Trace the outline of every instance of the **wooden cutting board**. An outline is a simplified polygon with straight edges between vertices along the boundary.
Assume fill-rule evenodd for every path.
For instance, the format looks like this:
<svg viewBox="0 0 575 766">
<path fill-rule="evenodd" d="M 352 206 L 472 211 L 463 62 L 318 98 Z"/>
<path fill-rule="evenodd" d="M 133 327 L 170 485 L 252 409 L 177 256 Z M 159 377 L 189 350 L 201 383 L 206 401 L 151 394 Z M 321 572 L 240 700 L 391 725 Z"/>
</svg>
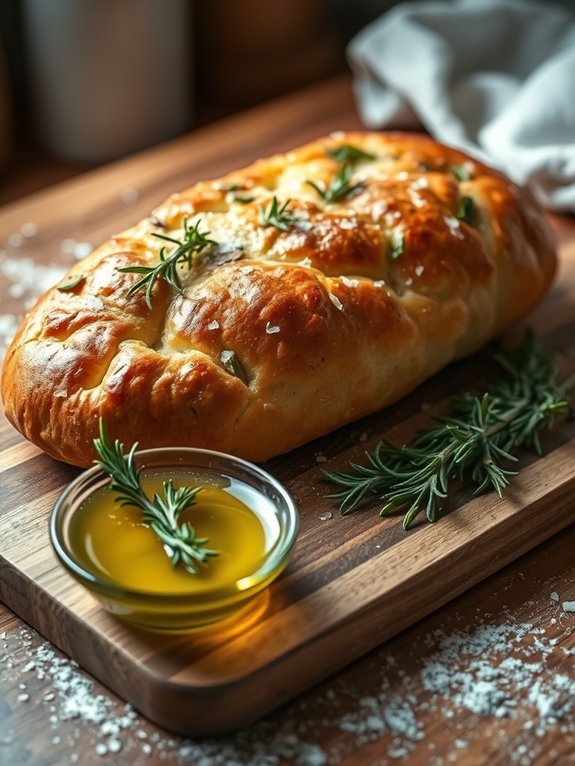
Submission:
<svg viewBox="0 0 575 766">
<path fill-rule="evenodd" d="M 250 723 L 432 611 L 575 520 L 575 423 L 566 423 L 545 439 L 545 457 L 523 456 L 520 473 L 503 499 L 491 494 L 475 498 L 462 490 L 454 493 L 442 518 L 434 525 L 421 524 L 406 534 L 399 518 L 380 519 L 376 503 L 344 518 L 324 496 L 329 489 L 322 477 L 322 468 L 343 469 L 351 458 L 357 460 L 382 437 L 402 443 L 443 409 L 449 395 L 475 386 L 490 368 L 486 353 L 451 366 L 394 407 L 352 425 L 267 464 L 266 468 L 287 485 L 301 508 L 301 532 L 292 565 L 242 620 L 223 631 L 170 638 L 127 629 L 104 611 L 57 563 L 48 542 L 48 518 L 59 492 L 79 471 L 50 459 L 23 439 L 0 417 L 0 597 L 4 603 L 154 722 L 177 732 L 194 735 L 221 733 Z M 171 190 L 246 163 L 258 155 L 284 149 L 333 129 L 358 127 L 347 86 L 338 82 L 295 102 L 288 99 L 271 111 L 264 108 L 13 205 L 0 212 L 0 239 L 33 220 L 41 230 L 23 253 L 41 263 L 55 263 L 63 238 L 96 242 L 142 216 Z M 565 373 L 575 372 L 575 224 L 564 219 L 555 222 L 561 239 L 561 270 L 554 289 L 530 320 L 548 348 L 561 350 Z M 3 296 L 3 311 L 10 310 Z"/>
</svg>

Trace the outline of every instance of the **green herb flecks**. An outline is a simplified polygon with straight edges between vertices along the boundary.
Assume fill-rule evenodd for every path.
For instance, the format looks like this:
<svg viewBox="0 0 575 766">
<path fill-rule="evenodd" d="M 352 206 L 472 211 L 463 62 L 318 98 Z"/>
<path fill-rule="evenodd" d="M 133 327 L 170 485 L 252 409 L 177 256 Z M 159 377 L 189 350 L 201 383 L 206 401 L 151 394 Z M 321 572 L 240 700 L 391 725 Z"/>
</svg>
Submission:
<svg viewBox="0 0 575 766">
<path fill-rule="evenodd" d="M 381 516 L 401 511 L 405 512 L 403 525 L 406 529 L 420 513 L 424 512 L 428 521 L 433 522 L 454 480 L 470 483 L 478 494 L 493 488 L 500 496 L 509 483 L 509 477 L 515 473 L 503 466 L 509 461 L 517 461 L 512 452 L 523 446 L 541 454 L 540 429 L 552 427 L 559 415 L 574 412 L 566 394 L 574 385 L 574 379 L 559 385 L 551 359 L 541 351 L 532 333 L 528 333 L 522 345 L 515 351 L 498 354 L 495 358 L 501 369 L 501 375 L 482 397 L 466 394 L 451 400 L 451 415 L 437 420 L 437 424 L 422 432 L 410 445 L 398 447 L 382 440 L 372 452 L 366 452 L 367 465 L 351 464 L 351 472 L 325 472 L 326 478 L 344 489 L 328 497 L 339 502 L 342 515 L 354 511 L 367 496 L 374 494 L 384 501 Z"/>
<path fill-rule="evenodd" d="M 287 200 L 281 207 L 275 195 L 274 195 L 267 209 L 264 205 L 260 205 L 260 222 L 263 227 L 267 227 L 272 226 L 280 230 L 285 232 L 289 231 L 290 227 L 298 223 L 298 220 L 288 208 L 292 200 Z"/>
<path fill-rule="evenodd" d="M 398 259 L 403 253 L 405 244 L 403 231 L 399 229 L 395 229 L 391 235 L 388 245 L 388 258 L 393 261 Z"/>
<path fill-rule="evenodd" d="M 246 385 L 248 385 L 248 377 L 244 367 L 237 354 L 233 351 L 225 348 L 220 355 L 220 362 L 227 372 L 241 380 Z"/>
<path fill-rule="evenodd" d="M 339 163 L 347 163 L 352 164 L 364 160 L 368 161 L 377 159 L 375 155 L 364 151 L 352 145 L 343 144 L 335 148 L 327 149 L 327 154 Z"/>
<path fill-rule="evenodd" d="M 177 290 L 181 290 L 182 286 L 178 270 L 180 266 L 184 265 L 191 268 L 193 256 L 208 247 L 216 245 L 216 242 L 208 238 L 209 231 L 200 231 L 201 220 L 198 220 L 192 227 L 189 223 L 189 219 L 184 219 L 184 237 L 180 240 L 168 235 L 152 232 L 151 236 L 169 243 L 176 248 L 169 252 L 168 246 L 163 246 L 160 251 L 160 262 L 154 266 L 132 266 L 119 269 L 120 272 L 144 274 L 127 292 L 128 297 L 141 289 L 145 288 L 146 302 L 150 309 L 152 306 L 152 292 L 157 280 L 161 277 L 169 284 Z"/>
<path fill-rule="evenodd" d="M 477 218 L 477 209 L 474 200 L 468 196 L 463 196 L 460 200 L 457 212 L 457 218 L 471 226 L 473 226 Z"/>
<path fill-rule="evenodd" d="M 467 169 L 463 165 L 459 164 L 453 164 L 449 166 L 450 172 L 460 181 L 466 181 L 470 180 L 471 176 Z"/>
<path fill-rule="evenodd" d="M 61 292 L 66 292 L 71 291 L 81 284 L 86 280 L 86 276 L 83 273 L 78 275 L 70 276 L 70 277 L 58 285 L 56 289 Z"/>
<path fill-rule="evenodd" d="M 363 182 L 358 182 L 352 183 L 351 178 L 353 171 L 352 167 L 348 164 L 344 163 L 340 167 L 328 186 L 322 188 L 316 183 L 310 180 L 306 180 L 306 184 L 312 187 L 320 196 L 326 204 L 331 204 L 343 199 L 362 186 Z"/>
<path fill-rule="evenodd" d="M 181 565 L 191 573 L 197 573 L 199 565 L 206 565 L 210 557 L 218 556 L 220 552 L 205 547 L 208 538 L 198 538 L 193 526 L 188 522 L 179 523 L 182 513 L 196 503 L 196 497 L 202 487 L 182 487 L 175 489 L 171 480 L 163 481 L 163 494 L 156 493 L 151 500 L 142 487 L 140 476 L 141 470 L 134 467 L 134 454 L 138 444 L 133 445 L 128 454 L 124 455 L 123 446 L 117 439 L 113 445 L 107 435 L 104 422 L 100 417 L 99 426 L 99 438 L 94 439 L 94 445 L 100 459 L 93 462 L 111 477 L 110 489 L 119 494 L 116 500 L 123 506 L 132 506 L 142 511 L 143 519 L 157 536 L 174 566 Z"/>
</svg>

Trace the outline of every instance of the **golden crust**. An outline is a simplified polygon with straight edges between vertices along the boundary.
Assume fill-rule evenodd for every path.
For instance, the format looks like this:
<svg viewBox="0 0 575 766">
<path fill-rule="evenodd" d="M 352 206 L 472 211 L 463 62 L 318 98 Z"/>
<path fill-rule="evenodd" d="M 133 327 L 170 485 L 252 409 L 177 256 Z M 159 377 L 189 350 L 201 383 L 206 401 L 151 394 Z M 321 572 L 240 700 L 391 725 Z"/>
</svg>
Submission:
<svg viewBox="0 0 575 766">
<path fill-rule="evenodd" d="M 56 458 L 78 465 L 90 465 L 99 416 L 104 417 L 111 435 L 144 448 L 170 445 L 197 446 L 231 452 L 255 461 L 270 458 L 395 401 L 451 361 L 471 353 L 529 311 L 548 289 L 556 267 L 554 244 L 543 214 L 530 195 L 491 169 L 426 137 L 395 133 L 353 133 L 323 138 L 289 153 L 266 159 L 217 181 L 200 183 L 168 200 L 147 219 L 101 246 L 70 272 L 86 278 L 71 291 L 49 290 L 25 319 L 8 352 L 3 369 L 2 390 L 7 418 L 29 439 Z M 157 264 L 162 243 L 152 232 L 181 236 L 185 220 L 201 223 L 218 245 L 196 256 L 192 268 L 182 270 L 183 292 L 176 291 L 160 278 L 155 284 L 150 309 L 142 292 L 126 295 L 140 275 L 118 271 L 125 266 Z M 327 187 L 340 166 L 325 150 L 348 144 L 376 156 L 353 164 L 353 182 L 361 184 L 341 200 L 327 205 L 306 179 Z M 274 195 L 298 219 L 284 230 L 261 224 L 261 206 L 268 207 Z M 222 361 L 221 353 L 233 351 L 246 375 L 233 375 Z M 474 218 L 469 224 L 457 217 L 464 197 L 474 202 Z M 390 248 L 400 239 L 400 255 Z"/>
</svg>

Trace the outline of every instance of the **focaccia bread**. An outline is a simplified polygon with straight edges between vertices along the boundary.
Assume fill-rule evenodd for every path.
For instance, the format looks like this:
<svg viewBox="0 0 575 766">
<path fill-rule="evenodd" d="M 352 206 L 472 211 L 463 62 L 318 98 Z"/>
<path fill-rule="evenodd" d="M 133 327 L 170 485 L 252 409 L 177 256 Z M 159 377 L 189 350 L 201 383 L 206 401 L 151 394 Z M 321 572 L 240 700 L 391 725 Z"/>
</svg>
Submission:
<svg viewBox="0 0 575 766">
<path fill-rule="evenodd" d="M 334 134 L 288 153 L 263 160 L 216 181 L 204 182 L 173 196 L 140 223 L 108 241 L 75 266 L 62 284 L 48 291 L 26 317 L 6 356 L 2 387 L 6 416 L 25 436 L 55 458 L 83 466 L 91 464 L 100 415 L 112 437 L 147 448 L 174 445 L 212 448 L 259 461 L 277 455 L 398 400 L 451 361 L 472 353 L 530 310 L 549 288 L 556 266 L 554 243 L 543 214 L 531 195 L 484 165 L 423 136 L 395 133 Z M 128 295 L 145 273 L 125 272 L 122 268 L 155 267 L 174 256 L 179 243 L 192 242 L 194 229 L 204 243 L 177 263 L 171 284 L 162 276 Z"/>
</svg>

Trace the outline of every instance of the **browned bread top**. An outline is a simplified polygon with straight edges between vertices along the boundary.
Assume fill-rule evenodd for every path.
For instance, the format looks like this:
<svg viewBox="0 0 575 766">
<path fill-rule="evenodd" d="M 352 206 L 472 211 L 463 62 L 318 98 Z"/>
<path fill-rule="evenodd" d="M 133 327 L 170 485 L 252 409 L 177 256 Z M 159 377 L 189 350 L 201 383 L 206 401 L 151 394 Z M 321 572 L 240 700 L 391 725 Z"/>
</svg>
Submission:
<svg viewBox="0 0 575 766">
<path fill-rule="evenodd" d="M 8 352 L 3 368 L 2 389 L 7 418 L 29 439 L 56 458 L 82 466 L 91 463 L 99 415 L 104 417 L 111 435 L 144 448 L 169 445 L 198 446 L 227 451 L 258 461 L 279 454 L 395 401 L 452 360 L 470 354 L 532 308 L 548 289 L 556 267 L 554 244 L 542 212 L 529 194 L 479 162 L 420 135 L 392 133 L 353 133 L 326 137 L 288 153 L 267 158 L 218 180 L 200 183 L 171 197 L 148 218 L 105 243 L 69 272 L 84 278 L 71 290 L 48 290 L 25 319 Z M 197 225 L 214 241 L 180 268 L 181 292 L 158 278 L 148 304 L 143 290 L 126 295 L 142 275 L 118 271 L 125 266 L 158 264 L 162 246 L 167 256 L 176 248 L 153 234 L 182 238 L 184 224 Z M 349 190 L 331 202 L 317 191 L 329 189 L 344 166 Z M 329 154 L 340 146 L 352 146 L 373 156 L 343 163 Z M 264 224 L 274 197 L 290 216 L 281 228 Z"/>
</svg>

